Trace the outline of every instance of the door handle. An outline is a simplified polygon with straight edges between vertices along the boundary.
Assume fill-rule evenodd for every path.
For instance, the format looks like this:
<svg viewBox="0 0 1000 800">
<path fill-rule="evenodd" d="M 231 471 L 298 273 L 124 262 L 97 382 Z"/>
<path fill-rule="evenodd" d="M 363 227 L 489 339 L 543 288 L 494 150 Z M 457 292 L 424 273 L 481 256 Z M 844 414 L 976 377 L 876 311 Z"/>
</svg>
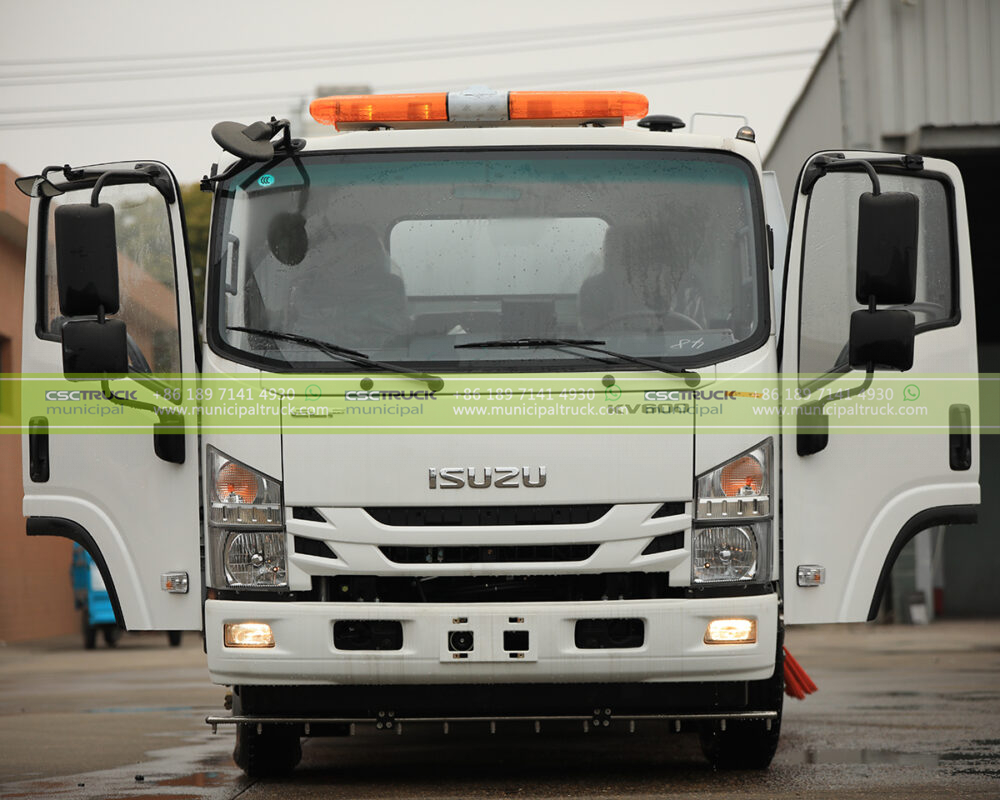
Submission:
<svg viewBox="0 0 1000 800">
<path fill-rule="evenodd" d="M 957 471 L 970 470 L 972 463 L 971 411 L 969 405 L 955 404 L 949 408 L 949 425 L 950 429 L 949 442 L 949 460 L 951 469 Z"/>
<path fill-rule="evenodd" d="M 32 417 L 29 421 L 28 445 L 29 449 L 29 476 L 32 482 L 42 483 L 49 481 L 49 450 L 47 417 Z"/>
</svg>

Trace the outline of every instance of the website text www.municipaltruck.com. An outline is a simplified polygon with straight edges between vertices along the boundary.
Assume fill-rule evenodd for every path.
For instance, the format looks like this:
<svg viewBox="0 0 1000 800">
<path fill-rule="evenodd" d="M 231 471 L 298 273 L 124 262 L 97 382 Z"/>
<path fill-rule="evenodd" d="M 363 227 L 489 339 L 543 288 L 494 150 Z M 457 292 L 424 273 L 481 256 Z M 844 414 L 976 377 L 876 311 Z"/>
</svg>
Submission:
<svg viewBox="0 0 1000 800">
<path fill-rule="evenodd" d="M 77 376 L 26 374 L 4 375 L 0 381 L 0 431 L 24 434 L 44 420 L 49 433 L 136 433 L 156 423 L 172 431 L 309 432 L 336 433 L 393 431 L 434 432 L 487 428 L 543 432 L 580 432 L 628 429 L 660 433 L 689 432 L 694 425 L 700 433 L 761 430 L 794 423 L 801 431 L 815 426 L 843 433 L 924 433 L 951 430 L 955 406 L 969 407 L 968 428 L 981 433 L 1000 433 L 1000 375 L 901 375 L 875 388 L 863 388 L 863 375 L 846 374 L 824 384 L 814 376 L 722 374 L 709 372 L 699 375 L 697 387 L 691 388 L 683 375 L 624 373 L 616 376 L 581 374 L 542 380 L 533 375 L 445 374 L 432 389 L 420 376 L 343 374 L 202 376 L 187 374 L 157 375 L 140 374 L 104 381 Z"/>
</svg>

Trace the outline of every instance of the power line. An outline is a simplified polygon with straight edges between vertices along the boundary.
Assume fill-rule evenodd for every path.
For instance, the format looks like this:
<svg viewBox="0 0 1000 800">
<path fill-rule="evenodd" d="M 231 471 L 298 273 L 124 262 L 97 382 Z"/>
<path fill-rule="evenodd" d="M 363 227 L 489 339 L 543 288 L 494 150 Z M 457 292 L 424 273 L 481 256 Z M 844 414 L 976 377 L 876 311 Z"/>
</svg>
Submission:
<svg viewBox="0 0 1000 800">
<path fill-rule="evenodd" d="M 565 82 L 594 77 L 628 76 L 640 73 L 661 74 L 675 70 L 696 67 L 714 66 L 735 63 L 743 63 L 800 56 L 815 56 L 818 51 L 814 48 L 799 49 L 696 59 L 618 67 L 597 67 L 587 70 L 549 71 L 545 72 L 502 76 L 479 77 L 472 79 L 465 79 L 467 83 L 503 86 L 521 86 L 527 83 L 549 83 L 556 86 Z M 441 85 L 440 81 L 436 86 L 425 83 L 419 84 L 413 83 L 391 84 L 393 91 L 432 90 Z M 746 74 L 741 69 L 739 75 Z"/>
<path fill-rule="evenodd" d="M 534 73 L 472 79 L 471 83 L 517 86 L 540 83 L 556 86 L 562 83 L 589 80 L 594 77 L 629 76 L 636 74 L 661 74 L 684 69 L 719 66 L 735 62 L 744 63 L 816 54 L 814 49 L 801 49 L 737 55 L 719 58 L 692 59 L 615 68 L 601 67 L 554 72 Z M 244 108 L 251 103 L 256 107 L 270 102 L 287 103 L 289 96 L 300 96 L 299 92 L 289 92 L 275 96 L 227 96 L 195 100 L 122 103 L 98 106 L 91 105 L 49 109 L 27 109 L 19 111 L 0 112 L 0 121 L 8 114 L 47 114 L 74 111 L 88 112 L 96 119 L 101 115 L 121 109 L 139 110 L 151 108 L 154 114 L 168 110 L 190 109 L 195 106 L 211 106 L 220 112 L 236 105 Z M 0 127 L 28 127 L 33 122 L 42 123 L 46 121 L 44 117 L 38 120 L 17 119 L 0 122 Z M 405 84 L 391 84 L 393 91 L 423 90 L 439 88 L 422 84 Z M 141 116 L 150 117 L 149 112 L 143 112 Z M 135 113 L 130 118 L 135 119 Z"/>
<path fill-rule="evenodd" d="M 171 106 L 189 106 L 204 105 L 216 108 L 227 105 L 238 104 L 274 102 L 287 104 L 289 96 L 298 96 L 300 92 L 292 91 L 267 95 L 230 95 L 192 99 L 176 100 L 138 101 L 96 105 L 92 104 L 76 105 L 72 106 L 64 105 L 49 106 L 44 108 L 30 107 L 7 109 L 0 111 L 0 117 L 30 114 L 62 114 L 66 112 L 102 112 L 106 110 L 129 109 L 136 111 L 146 108 L 158 109 Z"/>
<path fill-rule="evenodd" d="M 723 18 L 710 14 L 652 18 L 624 23 L 609 23 L 482 34 L 475 37 L 461 36 L 415 39 L 331 48 L 300 48 L 265 51 L 235 51 L 225 54 L 142 56 L 142 67 L 117 66 L 74 70 L 70 72 L 23 72 L 0 76 L 0 85 L 33 85 L 57 82 L 70 83 L 150 79 L 199 75 L 209 70 L 213 72 L 253 69 L 270 72 L 308 67 L 366 63 L 386 58 L 404 59 L 408 56 L 452 58 L 473 53 L 522 51 L 535 48 L 547 39 L 557 39 L 545 45 L 546 50 L 620 42 L 664 36 L 660 29 L 696 26 L 713 26 L 707 30 L 689 32 L 685 35 L 721 32 L 764 24 L 763 17 L 784 16 L 827 9 L 826 4 L 813 2 L 781 8 L 769 7 L 729 13 Z M 46 65 L 52 63 L 132 63 L 141 57 L 129 56 L 54 61 L 4 62 L 0 65 Z M 825 11 L 818 17 L 811 13 L 808 18 L 771 21 L 771 25 L 800 24 L 827 16 Z M 182 63 L 149 66 L 150 60 L 171 60 Z M 271 59 L 276 53 L 291 53 L 291 57 L 276 61 Z"/>
<path fill-rule="evenodd" d="M 0 121 L 0 130 L 110 125 L 127 123 L 140 124 L 167 121 L 217 120 L 221 114 L 209 114 L 207 108 L 193 108 L 188 104 L 177 104 L 172 108 L 165 107 L 142 115 L 138 120 L 135 114 L 123 115 L 100 115 L 34 120 Z M 252 105 L 235 105 L 226 109 L 226 113 L 235 116 L 298 115 L 302 106 L 289 103 L 286 98 L 285 104 L 265 109 L 261 108 L 265 101 Z M 715 70 L 707 71 L 703 69 L 671 76 L 674 80 L 692 82 L 733 78 L 731 70 Z M 765 65 L 740 70 L 740 76 L 755 74 L 788 72 L 807 69 L 812 65 L 812 60 L 795 64 Z M 535 78 L 557 87 L 592 80 L 597 72 L 581 73 L 566 75 L 557 82 L 550 81 L 546 75 L 522 76 L 522 85 L 528 85 Z M 646 74 L 649 79 L 662 78 L 663 70 L 653 65 L 632 68 L 637 79 Z M 127 108 L 127 105 L 119 105 L 115 108 Z"/>
<path fill-rule="evenodd" d="M 220 59 L 236 57 L 250 57 L 258 60 L 262 57 L 292 54 L 361 51 L 385 47 L 419 47 L 453 42 L 468 43 L 468 35 L 452 35 L 388 40 L 360 45 L 342 45 L 315 47 L 246 48 L 210 53 L 187 54 L 171 53 L 154 55 L 149 53 L 117 56 L 95 56 L 33 59 L 0 59 L 0 67 L 13 66 L 48 66 L 54 64 L 108 63 L 136 61 L 146 63 L 151 60 L 193 60 Z M 796 5 L 770 6 L 728 12 L 721 20 L 717 12 L 711 13 L 647 18 L 628 21 L 592 23 L 555 27 L 509 30 L 475 35 L 478 41 L 495 40 L 510 44 L 513 37 L 520 38 L 532 37 L 537 38 L 568 37 L 585 34 L 596 29 L 606 32 L 632 30 L 652 26 L 702 24 L 756 16 L 793 13 L 803 11 L 828 9 L 828 3 L 815 1 Z"/>
</svg>

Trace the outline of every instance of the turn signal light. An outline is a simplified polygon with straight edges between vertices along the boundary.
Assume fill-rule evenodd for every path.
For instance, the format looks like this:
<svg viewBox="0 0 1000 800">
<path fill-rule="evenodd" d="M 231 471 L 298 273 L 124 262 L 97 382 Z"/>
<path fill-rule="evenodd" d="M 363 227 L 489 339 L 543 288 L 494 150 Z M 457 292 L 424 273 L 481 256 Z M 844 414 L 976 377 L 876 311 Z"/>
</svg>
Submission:
<svg viewBox="0 0 1000 800">
<path fill-rule="evenodd" d="M 221 502 L 249 504 L 256 502 L 260 489 L 260 483 L 256 474 L 249 469 L 240 464 L 230 461 L 221 468 L 216 479 L 216 495 Z"/>
<path fill-rule="evenodd" d="M 226 647 L 243 648 L 274 648 L 275 642 L 270 625 L 266 623 L 250 622 L 242 623 L 224 623 L 224 643 Z"/>
<path fill-rule="evenodd" d="M 760 494 L 763 483 L 763 468 L 760 462 L 751 455 L 746 455 L 726 465 L 721 471 L 720 481 L 722 490 L 727 497 L 754 496 Z"/>
</svg>

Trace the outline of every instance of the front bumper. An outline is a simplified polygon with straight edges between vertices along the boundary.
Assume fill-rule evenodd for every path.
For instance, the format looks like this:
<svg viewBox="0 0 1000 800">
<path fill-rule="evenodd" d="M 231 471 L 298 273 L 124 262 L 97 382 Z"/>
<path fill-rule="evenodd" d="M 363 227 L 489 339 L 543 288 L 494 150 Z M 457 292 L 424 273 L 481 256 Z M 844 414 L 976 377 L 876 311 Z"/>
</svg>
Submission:
<svg viewBox="0 0 1000 800">
<path fill-rule="evenodd" d="M 206 602 L 206 641 L 209 670 L 214 683 L 230 685 L 292 685 L 313 684 L 360 685 L 431 684 L 604 683 L 738 681 L 764 680 L 773 674 L 777 644 L 777 595 L 769 594 L 749 597 L 560 603 L 436 604 L 259 602 L 211 600 Z M 402 623 L 403 649 L 390 651 L 346 651 L 335 648 L 333 630 L 337 620 L 390 620 Z M 574 640 L 577 619 L 637 618 L 643 620 L 645 633 L 641 648 L 579 649 Z M 757 640 L 754 644 L 708 645 L 702 640 L 710 620 L 733 615 L 757 619 Z M 272 627 L 276 646 L 266 649 L 226 648 L 223 643 L 223 625 L 230 622 L 266 622 Z M 449 633 L 457 628 L 474 633 L 475 648 L 460 659 L 448 647 Z M 528 648 L 515 660 L 504 648 L 504 631 L 528 631 Z"/>
</svg>

